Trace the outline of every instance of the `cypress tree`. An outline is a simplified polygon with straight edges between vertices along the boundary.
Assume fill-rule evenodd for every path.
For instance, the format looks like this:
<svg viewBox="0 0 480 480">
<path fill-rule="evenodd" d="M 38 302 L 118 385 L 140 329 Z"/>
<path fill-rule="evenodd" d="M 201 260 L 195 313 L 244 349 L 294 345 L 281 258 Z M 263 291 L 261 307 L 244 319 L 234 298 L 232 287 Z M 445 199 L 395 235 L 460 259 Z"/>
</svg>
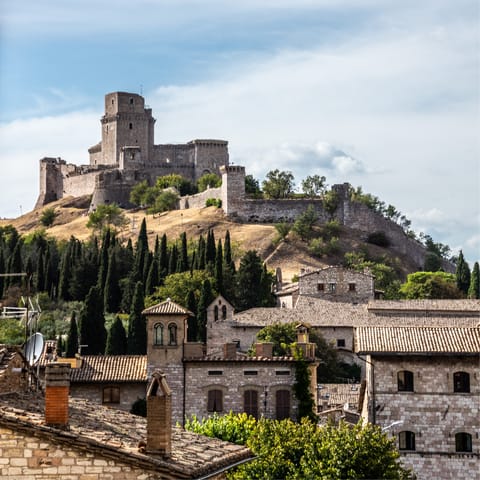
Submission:
<svg viewBox="0 0 480 480">
<path fill-rule="evenodd" d="M 107 276 L 106 277 L 104 292 L 104 299 L 105 311 L 110 312 L 118 312 L 120 307 L 121 297 L 121 293 L 117 268 L 116 260 L 115 249 L 112 249 L 109 256 Z"/>
<path fill-rule="evenodd" d="M 165 233 L 161 239 L 160 245 L 159 258 L 159 285 L 163 283 L 163 279 L 167 276 L 169 267 L 169 257 L 168 252 L 167 237 Z"/>
<path fill-rule="evenodd" d="M 105 349 L 107 332 L 106 333 L 105 324 L 103 300 L 98 286 L 94 286 L 90 290 L 86 297 L 85 302 L 80 314 L 79 329 L 79 342 L 84 345 L 89 345 L 82 351 L 86 354 L 96 355 L 104 353 Z"/>
<path fill-rule="evenodd" d="M 72 267 L 71 280 L 69 288 L 69 295 L 71 300 L 83 301 L 88 293 L 91 287 L 97 283 L 97 265 L 95 265 L 87 254 L 85 248 L 81 258 L 74 262 Z"/>
<path fill-rule="evenodd" d="M 187 243 L 187 237 L 185 232 L 183 232 L 180 236 L 181 243 L 179 256 L 178 261 L 177 272 L 181 273 L 182 272 L 187 271 L 189 268 L 188 254 Z"/>
<path fill-rule="evenodd" d="M 261 306 L 266 307 L 273 307 L 276 305 L 276 301 L 275 297 L 273 293 L 273 286 L 274 280 L 272 275 L 268 272 L 265 264 L 263 264 L 262 276 L 260 281 L 261 289 Z"/>
<path fill-rule="evenodd" d="M 194 291 L 190 289 L 185 300 L 186 308 L 195 315 L 188 317 L 187 323 L 188 323 L 188 332 L 187 336 L 189 341 L 193 341 L 194 342 L 198 340 L 198 328 L 196 314 L 197 308 L 197 304 Z"/>
<path fill-rule="evenodd" d="M 468 292 L 468 297 L 474 299 L 480 299 L 480 276 L 479 263 L 475 261 L 471 276 L 469 289 Z"/>
<path fill-rule="evenodd" d="M 45 283 L 45 272 L 44 255 L 42 251 L 40 251 L 39 254 L 37 261 L 37 265 L 35 277 L 35 288 L 36 292 L 40 292 L 44 291 Z"/>
<path fill-rule="evenodd" d="M 206 336 L 207 314 L 207 308 L 211 303 L 214 299 L 214 297 L 210 281 L 207 278 L 202 284 L 198 305 L 197 316 L 197 340 L 202 342 L 206 342 Z"/>
<path fill-rule="evenodd" d="M 176 273 L 177 263 L 178 260 L 177 247 L 175 243 L 171 248 L 169 256 L 169 259 L 168 274 L 171 274 Z"/>
<path fill-rule="evenodd" d="M 205 256 L 206 246 L 205 241 L 202 235 L 201 234 L 198 241 L 197 256 L 196 254 L 197 264 L 196 269 L 199 270 L 204 270 L 205 268 Z"/>
<path fill-rule="evenodd" d="M 144 274 L 145 272 L 145 266 L 146 256 L 149 250 L 148 245 L 148 240 L 146 222 L 145 218 L 143 218 L 140 229 L 137 241 L 135 255 L 135 268 L 139 276 L 137 280 L 143 283 L 145 282 Z"/>
<path fill-rule="evenodd" d="M 457 288 L 465 294 L 467 294 L 469 289 L 470 283 L 470 270 L 468 264 L 465 260 L 461 249 L 459 255 L 457 262 L 456 272 L 456 276 Z"/>
<path fill-rule="evenodd" d="M 70 286 L 72 279 L 72 268 L 73 242 L 73 238 L 72 236 L 62 256 L 60 271 L 60 275 L 59 284 L 58 288 L 59 290 L 58 294 L 60 298 L 66 301 L 72 300 L 70 293 Z"/>
<path fill-rule="evenodd" d="M 102 247 L 100 251 L 100 264 L 98 274 L 98 282 L 97 284 L 103 294 L 105 287 L 106 280 L 108 272 L 109 255 L 110 235 L 110 230 L 108 229 L 104 232 L 104 237 L 102 243 Z"/>
<path fill-rule="evenodd" d="M 215 262 L 216 255 L 215 238 L 214 234 L 212 230 L 209 230 L 207 235 L 207 239 L 205 253 L 205 263 L 207 264 L 211 263 L 213 265 Z"/>
<path fill-rule="evenodd" d="M 78 336 L 78 331 L 75 312 L 72 312 L 71 318 L 70 320 L 68 336 L 66 342 L 65 350 L 67 358 L 74 358 L 78 350 L 79 345 Z"/>
<path fill-rule="evenodd" d="M 240 310 L 244 310 L 262 305 L 262 286 L 261 282 L 263 271 L 263 267 L 262 262 L 256 251 L 250 250 L 242 257 L 237 275 L 237 287 L 236 291 L 237 295 L 237 305 Z"/>
<path fill-rule="evenodd" d="M 217 291 L 222 294 L 224 293 L 223 284 L 223 252 L 221 240 L 219 239 L 217 245 L 215 263 L 215 286 Z"/>
<path fill-rule="evenodd" d="M 144 265 L 144 269 L 142 277 L 143 278 L 146 280 L 142 283 L 146 284 L 146 282 L 150 268 L 153 258 L 153 254 L 149 251 L 147 251 L 145 255 Z"/>
<path fill-rule="evenodd" d="M 158 262 L 156 257 L 153 257 L 147 277 L 147 281 L 146 285 L 145 292 L 146 295 L 150 295 L 154 292 L 155 288 L 158 284 L 159 273 L 158 270 Z"/>
<path fill-rule="evenodd" d="M 127 339 L 126 332 L 120 317 L 116 316 L 116 317 L 110 328 L 107 336 L 107 340 L 105 354 L 108 355 L 122 355 L 126 354 L 127 350 Z"/>
<path fill-rule="evenodd" d="M 19 239 L 16 243 L 12 253 L 8 260 L 8 273 L 22 273 L 23 269 L 22 262 L 22 253 L 21 251 L 22 243 Z M 18 276 L 13 276 L 11 277 L 7 277 L 8 281 L 6 282 L 8 286 L 17 285 L 21 285 L 22 281 L 22 277 Z"/>
<path fill-rule="evenodd" d="M 5 270 L 5 264 L 3 248 L 0 248 L 0 274 L 6 273 Z M 0 277 L 0 299 L 3 298 L 4 289 L 5 283 L 4 281 L 5 277 L 1 276 Z"/>
<path fill-rule="evenodd" d="M 146 322 L 141 312 L 144 310 L 144 297 L 143 286 L 141 282 L 136 282 L 135 290 L 130 311 L 128 327 L 128 335 L 127 348 L 128 354 L 133 354 L 142 355 L 146 354 L 147 341 Z"/>
<path fill-rule="evenodd" d="M 227 230 L 225 235 L 224 244 L 224 261 L 226 266 L 229 267 L 235 274 L 235 265 L 233 261 L 231 249 L 231 243 L 229 230 Z"/>
</svg>

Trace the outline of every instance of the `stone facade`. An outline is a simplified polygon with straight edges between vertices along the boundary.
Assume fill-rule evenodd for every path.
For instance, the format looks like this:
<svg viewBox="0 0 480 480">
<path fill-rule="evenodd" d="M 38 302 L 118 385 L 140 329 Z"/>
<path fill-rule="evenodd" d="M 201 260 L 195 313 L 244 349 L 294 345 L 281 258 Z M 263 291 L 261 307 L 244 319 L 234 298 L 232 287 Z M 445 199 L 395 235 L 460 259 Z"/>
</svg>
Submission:
<svg viewBox="0 0 480 480">
<path fill-rule="evenodd" d="M 471 351 L 469 346 L 478 342 L 478 329 L 470 328 L 464 329 L 458 328 L 454 331 L 439 331 L 433 338 L 438 338 L 437 344 L 428 343 L 410 349 L 419 351 L 394 353 L 398 349 L 392 341 L 385 348 L 393 353 L 369 353 L 366 357 L 366 394 L 363 402 L 362 415 L 366 420 L 379 425 L 396 438 L 402 462 L 414 470 L 420 480 L 426 479 L 476 478 L 480 469 L 479 419 L 480 415 L 480 355 Z M 423 327 L 413 327 L 403 333 L 410 335 L 410 345 L 423 337 L 428 338 Z M 365 348 L 365 340 L 359 339 L 358 351 L 364 354 L 370 349 L 379 350 L 379 337 L 373 337 L 373 345 Z M 390 335 L 402 335 L 397 330 Z"/>
<path fill-rule="evenodd" d="M 105 113 L 101 120 L 101 141 L 89 149 L 89 165 L 76 166 L 58 158 L 45 157 L 40 160 L 40 190 L 36 208 L 67 196 L 93 195 L 91 208 L 95 208 L 99 204 L 114 202 L 125 207 L 129 206 L 129 194 L 132 187 L 140 181 L 146 180 L 152 185 L 158 176 L 176 173 L 193 182 L 206 173 L 219 173 L 221 166 L 228 165 L 228 142 L 222 140 L 206 139 L 197 139 L 184 144 L 154 144 L 154 119 L 150 108 L 146 107 L 144 98 L 136 94 L 125 92 L 116 92 L 105 95 Z"/>
</svg>

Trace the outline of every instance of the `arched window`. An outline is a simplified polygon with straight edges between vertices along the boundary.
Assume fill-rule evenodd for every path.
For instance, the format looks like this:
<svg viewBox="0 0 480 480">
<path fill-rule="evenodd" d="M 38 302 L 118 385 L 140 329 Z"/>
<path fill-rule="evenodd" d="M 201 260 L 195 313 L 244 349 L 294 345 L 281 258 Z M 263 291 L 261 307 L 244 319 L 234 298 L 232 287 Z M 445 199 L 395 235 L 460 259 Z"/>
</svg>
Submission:
<svg viewBox="0 0 480 480">
<path fill-rule="evenodd" d="M 208 412 L 222 412 L 223 410 L 223 391 L 218 389 L 208 390 L 208 401 L 207 408 Z"/>
<path fill-rule="evenodd" d="M 414 392 L 414 381 L 413 372 L 406 370 L 402 370 L 397 373 L 397 377 L 398 391 Z"/>
<path fill-rule="evenodd" d="M 455 448 L 456 452 L 472 452 L 472 438 L 471 434 L 464 432 L 460 432 L 455 434 Z"/>
<path fill-rule="evenodd" d="M 290 391 L 285 389 L 283 390 L 276 390 L 276 419 L 279 420 L 291 417 L 290 416 Z"/>
<path fill-rule="evenodd" d="M 255 390 L 246 390 L 244 393 L 244 412 L 258 419 L 258 392 Z"/>
<path fill-rule="evenodd" d="M 168 325 L 169 339 L 168 345 L 177 345 L 177 325 L 173 323 L 172 323 Z"/>
<path fill-rule="evenodd" d="M 469 373 L 461 371 L 454 373 L 453 378 L 454 388 L 454 392 L 463 393 L 469 393 L 470 391 L 470 377 Z"/>
<path fill-rule="evenodd" d="M 415 450 L 415 435 L 413 432 L 409 431 L 403 431 L 399 433 L 399 450 Z"/>
<path fill-rule="evenodd" d="M 219 314 L 219 310 L 217 305 L 215 305 L 214 308 L 214 320 L 217 321 L 218 319 Z"/>
<path fill-rule="evenodd" d="M 222 307 L 222 319 L 224 319 L 224 321 L 227 317 L 227 308 L 224 304 Z"/>
<path fill-rule="evenodd" d="M 163 324 L 159 323 L 158 323 L 154 325 L 154 333 L 153 344 L 156 345 L 163 345 Z"/>
</svg>

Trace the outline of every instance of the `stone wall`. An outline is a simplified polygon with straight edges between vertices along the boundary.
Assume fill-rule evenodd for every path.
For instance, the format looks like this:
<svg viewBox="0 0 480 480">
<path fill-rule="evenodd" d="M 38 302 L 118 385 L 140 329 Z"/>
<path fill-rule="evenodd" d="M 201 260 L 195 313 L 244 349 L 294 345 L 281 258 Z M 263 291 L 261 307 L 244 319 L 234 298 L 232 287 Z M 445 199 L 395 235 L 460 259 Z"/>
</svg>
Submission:
<svg viewBox="0 0 480 480">
<path fill-rule="evenodd" d="M 120 388 L 120 403 L 116 404 L 107 404 L 113 408 L 117 408 L 129 412 L 134 402 L 140 398 L 145 398 L 146 390 L 146 383 L 130 383 L 94 384 L 70 383 L 70 397 L 86 399 L 98 404 L 103 404 L 103 388 L 105 387 L 114 386 Z"/>
<path fill-rule="evenodd" d="M 295 368 L 294 363 L 289 362 L 267 361 L 256 362 L 252 361 L 236 362 L 192 362 L 186 363 L 186 388 L 185 392 L 186 404 L 186 411 L 188 415 L 194 414 L 201 418 L 210 416 L 213 412 L 208 412 L 207 408 L 208 390 L 213 389 L 220 389 L 223 393 L 223 413 L 231 411 L 239 413 L 244 411 L 244 390 L 254 390 L 258 391 L 259 415 L 263 414 L 267 418 L 275 418 L 275 395 L 277 390 L 282 389 L 292 391 L 292 386 L 294 382 Z M 294 419 L 297 412 L 297 405 L 292 392 L 291 397 L 291 414 Z M 215 372 L 215 374 L 209 376 L 209 372 Z"/>
<path fill-rule="evenodd" d="M 221 187 L 216 188 L 210 188 L 204 191 L 194 195 L 188 195 L 184 196 L 179 199 L 179 209 L 198 208 L 202 208 L 206 206 L 206 201 L 212 198 L 217 199 L 221 199 Z"/>
<path fill-rule="evenodd" d="M 49 479 L 82 480 L 104 479 L 129 480 L 147 480 L 174 479 L 175 477 L 146 470 L 142 467 L 135 468 L 115 459 L 107 458 L 89 448 L 84 452 L 76 445 L 68 446 L 57 443 L 50 439 L 0 426 L 0 478 L 7 480 L 16 480 L 21 478 L 27 480 L 45 480 Z M 74 437 L 71 442 L 75 442 Z"/>
<path fill-rule="evenodd" d="M 399 431 L 412 431 L 415 435 L 415 452 L 401 452 L 404 463 L 413 467 L 420 479 L 441 478 L 474 478 L 480 466 L 480 442 L 478 438 L 478 420 L 480 416 L 480 396 L 479 357 L 473 357 L 448 355 L 431 357 L 409 356 L 390 356 L 374 357 L 374 397 L 375 422 L 384 428 L 397 421 L 404 422 L 389 431 L 398 438 Z M 397 373 L 400 369 L 412 371 L 414 375 L 414 392 L 399 392 L 397 386 Z M 470 393 L 455 393 L 453 387 L 453 374 L 458 371 L 468 372 L 470 376 Z M 459 432 L 471 433 L 473 451 L 469 453 L 455 453 L 455 434 Z M 434 461 L 439 461 L 439 466 L 431 470 Z"/>
</svg>

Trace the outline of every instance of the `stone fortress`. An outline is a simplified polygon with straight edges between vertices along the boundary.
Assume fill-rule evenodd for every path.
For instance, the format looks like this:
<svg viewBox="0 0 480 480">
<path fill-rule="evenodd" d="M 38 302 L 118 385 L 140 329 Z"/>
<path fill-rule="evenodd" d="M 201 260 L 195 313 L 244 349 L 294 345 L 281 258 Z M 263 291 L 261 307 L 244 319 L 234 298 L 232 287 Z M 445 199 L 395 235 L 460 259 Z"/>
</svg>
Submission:
<svg viewBox="0 0 480 480">
<path fill-rule="evenodd" d="M 102 137 L 101 141 L 89 149 L 89 165 L 76 166 L 60 158 L 45 157 L 40 160 L 40 192 L 35 208 L 41 207 L 53 201 L 69 196 L 92 195 L 92 207 L 101 204 L 114 202 L 125 207 L 129 206 L 129 196 L 131 188 L 138 182 L 146 180 L 153 185 L 156 177 L 176 173 L 193 182 L 206 173 L 219 173 L 219 166 L 229 165 L 228 142 L 222 140 L 200 139 L 193 140 L 185 144 L 154 144 L 154 128 L 155 120 L 143 97 L 137 94 L 124 92 L 116 92 L 105 95 L 105 113 L 101 119 Z"/>
<path fill-rule="evenodd" d="M 245 191 L 245 167 L 229 164 L 228 142 L 223 140 L 198 139 L 182 144 L 154 144 L 154 119 L 142 96 L 126 92 L 116 92 L 105 95 L 105 113 L 101 120 L 103 140 L 89 149 L 90 165 L 68 164 L 64 159 L 46 157 L 40 160 L 40 192 L 35 208 L 39 208 L 53 201 L 69 196 L 92 195 L 90 210 L 95 209 L 97 205 L 115 203 L 123 207 L 130 207 L 129 197 L 132 186 L 145 179 L 152 186 L 157 177 L 170 174 L 179 174 L 193 182 L 206 173 L 216 173 L 222 176 L 222 187 L 209 189 L 199 194 L 181 197 L 178 202 L 179 209 L 204 207 L 207 199 L 212 198 L 221 200 L 224 214 L 231 220 L 242 222 L 292 222 L 312 205 L 321 224 L 334 219 L 341 224 L 366 234 L 377 231 L 385 232 L 392 249 L 411 258 L 421 270 L 425 260 L 426 249 L 420 242 L 407 236 L 402 227 L 361 203 L 352 201 L 349 194 L 350 185 L 346 183 L 331 186 L 337 195 L 337 207 L 333 215 L 326 210 L 321 198 L 281 199 L 277 200 L 249 198 Z M 450 262 L 444 260 L 443 269 L 450 272 L 454 267 Z"/>
</svg>

